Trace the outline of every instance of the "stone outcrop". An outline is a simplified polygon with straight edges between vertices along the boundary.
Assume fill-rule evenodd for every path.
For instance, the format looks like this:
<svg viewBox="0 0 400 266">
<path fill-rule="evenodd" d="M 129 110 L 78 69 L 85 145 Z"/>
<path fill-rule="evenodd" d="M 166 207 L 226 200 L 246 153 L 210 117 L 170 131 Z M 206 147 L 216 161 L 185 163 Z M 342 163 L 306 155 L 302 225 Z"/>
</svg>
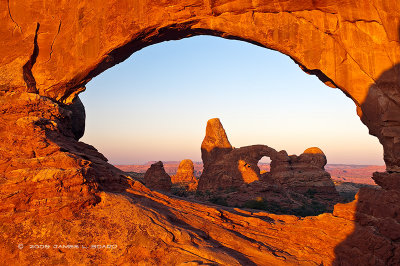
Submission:
<svg viewBox="0 0 400 266">
<path fill-rule="evenodd" d="M 0 155 L 0 182 L 1 208 L 3 213 L 10 215 L 24 212 L 28 215 L 35 215 L 39 212 L 43 214 L 59 211 L 70 213 L 85 206 L 99 202 L 96 192 L 113 186 L 114 182 L 120 182 L 124 183 L 123 172 L 109 165 L 106 158 L 92 146 L 76 141 L 76 132 L 83 129 L 77 129 L 77 125 L 85 124 L 76 121 L 79 115 L 75 115 L 73 109 L 33 93 L 23 93 L 21 94 L 3 94 L 0 98 L 0 140 L 1 144 Z M 44 208 L 36 209 L 43 204 Z"/>
<path fill-rule="evenodd" d="M 277 151 L 265 145 L 254 145 L 245 147 L 237 148 L 226 151 L 215 159 L 215 161 L 209 160 L 207 166 L 204 163 L 204 169 L 199 179 L 199 185 L 198 190 L 202 191 L 223 189 L 233 187 L 237 188 L 260 179 L 260 170 L 257 165 L 258 162 L 262 157 L 267 156 L 274 159 L 277 155 Z"/>
<path fill-rule="evenodd" d="M 169 192 L 171 189 L 172 184 L 171 179 L 171 177 L 166 173 L 162 163 L 163 162 L 159 161 L 150 166 L 150 167 L 146 172 L 144 176 L 144 180 L 145 184 L 148 188 L 156 190 L 165 192 Z"/>
<path fill-rule="evenodd" d="M 188 159 L 185 159 L 181 161 L 178 167 L 176 175 L 172 175 L 171 179 L 173 183 L 186 182 L 191 182 L 195 179 L 194 174 L 194 166 L 192 160 Z"/>
<path fill-rule="evenodd" d="M 333 204 L 339 201 L 338 193 L 329 173 L 325 171 L 324 167 L 327 162 L 325 155 L 318 147 L 307 148 L 300 156 L 293 155 L 288 156 L 289 160 L 271 160 L 271 169 L 270 173 L 265 173 L 262 177 L 263 180 L 272 179 L 275 184 L 279 184 L 282 187 L 301 194 L 312 193 L 313 198 L 324 201 L 331 202 L 331 208 Z"/>
<path fill-rule="evenodd" d="M 178 185 L 183 186 L 189 191 L 194 191 L 196 190 L 198 185 L 198 181 L 196 177 L 194 175 L 194 166 L 193 161 L 189 159 L 186 159 L 181 161 L 178 167 L 177 172 L 175 175 L 171 176 L 171 180 L 173 184 L 177 184 Z"/>
<path fill-rule="evenodd" d="M 279 152 L 265 145 L 257 145 L 221 150 L 216 145 L 214 153 L 212 148 L 204 149 L 204 143 L 211 139 L 216 139 L 206 134 L 214 134 L 215 130 L 207 130 L 202 146 L 202 157 L 207 159 L 203 172 L 199 179 L 198 191 L 212 193 L 205 198 L 212 200 L 216 197 L 221 198 L 225 193 L 227 204 L 234 206 L 242 206 L 252 200 L 258 199 L 263 202 L 273 202 L 278 213 L 292 213 L 293 209 L 305 208 L 313 202 L 319 208 L 315 212 L 333 211 L 333 205 L 341 200 L 329 173 L 324 170 L 327 161 L 323 152 L 318 147 L 313 147 L 306 150 L 299 156 L 294 155 L 288 156 L 285 150 Z M 264 156 L 271 157 L 271 167 L 270 172 L 261 174 L 258 165 L 259 160 Z M 220 121 L 212 118 L 207 124 L 208 129 L 214 124 L 225 143 L 229 143 L 228 139 Z M 219 154 L 212 157 L 208 154 Z M 202 194 L 197 198 L 204 198 Z M 311 212 L 303 212 L 307 215 Z"/>
<path fill-rule="evenodd" d="M 233 149 L 228 139 L 224 129 L 219 119 L 215 118 L 208 120 L 206 128 L 206 134 L 201 145 L 201 152 L 204 169 L 208 168 L 209 164 L 214 162 L 224 155 L 228 153 Z"/>
<path fill-rule="evenodd" d="M 399 1 L 362 0 L 358 1 L 243 1 L 196 1 L 105 0 L 100 6 L 96 1 L 39 1 L 1 1 L 0 7 L 1 28 L 0 65 L 0 264 L 26 265 L 37 264 L 153 264 L 178 265 L 182 263 L 245 265 L 296 265 L 301 264 L 400 265 L 399 223 L 400 122 L 399 73 L 400 52 L 399 35 Z M 77 141 L 83 132 L 83 109 L 77 105 L 78 113 L 67 106 L 77 103 L 77 94 L 83 91 L 87 82 L 105 70 L 124 60 L 137 50 L 162 41 L 179 39 L 201 34 L 206 34 L 250 42 L 288 55 L 306 72 L 317 76 L 326 84 L 340 89 L 355 102 L 362 121 L 383 145 L 387 172 L 374 174 L 374 179 L 383 189 L 362 188 L 353 203 L 335 205 L 333 213 L 301 219 L 291 216 L 207 206 L 170 197 L 150 190 L 110 165 L 94 147 Z M 73 244 L 82 246 L 116 244 L 117 248 L 111 252 L 105 248 L 75 249 L 53 246 Z M 49 244 L 53 248 L 35 249 L 35 244 Z"/>
</svg>

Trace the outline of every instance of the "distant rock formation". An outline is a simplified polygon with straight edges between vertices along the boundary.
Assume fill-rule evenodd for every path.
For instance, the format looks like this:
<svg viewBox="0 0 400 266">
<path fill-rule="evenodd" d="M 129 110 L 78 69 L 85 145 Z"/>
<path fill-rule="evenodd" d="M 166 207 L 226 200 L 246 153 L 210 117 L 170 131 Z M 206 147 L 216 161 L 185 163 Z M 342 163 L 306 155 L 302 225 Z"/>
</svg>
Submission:
<svg viewBox="0 0 400 266">
<path fill-rule="evenodd" d="M 185 159 L 180 162 L 176 175 L 171 176 L 171 180 L 173 184 L 176 184 L 184 186 L 190 191 L 193 191 L 197 189 L 198 181 L 196 177 L 194 175 L 194 165 L 191 159 Z"/>
<path fill-rule="evenodd" d="M 150 168 L 146 171 L 144 178 L 144 180 L 145 184 L 148 188 L 165 192 L 169 192 L 170 191 L 172 186 L 171 177 L 166 173 L 162 163 L 160 160 L 159 162 L 152 164 Z"/>
<path fill-rule="evenodd" d="M 212 191 L 220 189 L 231 188 L 231 187 L 238 188 L 242 186 L 258 180 L 260 179 L 260 170 L 257 164 L 262 157 L 267 156 L 274 159 L 277 155 L 276 150 L 265 145 L 254 145 L 250 146 L 232 149 L 229 151 L 226 150 L 222 153 L 219 149 L 219 157 L 214 157 L 216 161 L 210 160 L 207 163 L 207 167 L 204 162 L 204 169 L 202 174 L 200 177 L 198 191 L 204 191 L 208 190 Z M 202 156 L 203 154 L 203 148 L 202 150 Z"/>
<path fill-rule="evenodd" d="M 232 148 L 220 121 L 214 118 L 208 121 L 206 133 L 202 146 L 202 158 L 207 160 L 204 163 L 204 170 L 199 180 L 198 191 L 210 193 L 219 197 L 227 191 L 229 195 L 226 199 L 228 205 L 242 205 L 256 198 L 263 201 L 272 201 L 288 210 L 298 208 L 304 208 L 312 203 L 319 206 L 320 212 L 333 210 L 333 206 L 340 198 L 329 173 L 323 169 L 327 162 L 324 152 L 315 146 L 306 150 L 299 156 L 293 155 L 289 156 L 285 150 L 278 152 L 272 148 L 265 145 L 255 145 L 238 148 Z M 261 174 L 257 164 L 264 155 L 271 159 L 271 171 Z"/>
<path fill-rule="evenodd" d="M 212 164 L 224 155 L 228 153 L 233 150 L 233 149 L 228 139 L 224 129 L 218 117 L 208 120 L 206 128 L 206 135 L 201 145 L 201 149 L 202 159 L 204 165 L 204 169 L 207 169 L 210 163 Z"/>
<path fill-rule="evenodd" d="M 189 182 L 193 181 L 194 177 L 194 167 L 193 162 L 189 159 L 185 159 L 181 161 L 178 167 L 176 175 L 171 176 L 171 180 L 173 183 L 184 182 Z"/>
<path fill-rule="evenodd" d="M 281 160 L 276 161 L 272 159 L 271 164 L 271 172 L 263 174 L 261 178 L 265 180 L 272 179 L 275 184 L 278 184 L 285 188 L 301 194 L 312 194 L 313 198 L 326 201 L 338 202 L 339 198 L 339 195 L 335 188 L 334 184 L 329 173 L 324 168 L 327 162 L 325 154 L 317 147 L 307 148 L 300 156 L 293 155 L 289 156 L 289 160 Z"/>
</svg>

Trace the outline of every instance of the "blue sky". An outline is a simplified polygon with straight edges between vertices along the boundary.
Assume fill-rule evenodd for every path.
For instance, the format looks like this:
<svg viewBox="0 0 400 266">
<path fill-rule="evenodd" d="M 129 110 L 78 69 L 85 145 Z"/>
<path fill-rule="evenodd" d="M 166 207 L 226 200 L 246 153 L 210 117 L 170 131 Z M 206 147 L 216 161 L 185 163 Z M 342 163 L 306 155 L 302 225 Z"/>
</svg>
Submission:
<svg viewBox="0 0 400 266">
<path fill-rule="evenodd" d="M 355 111 L 355 104 L 339 90 L 327 87 L 315 77 L 306 74 L 288 57 L 277 52 L 243 42 L 207 36 L 198 36 L 178 41 L 165 42 L 142 49 L 123 62 L 106 71 L 87 84 L 87 90 L 80 95 L 86 109 L 86 132 L 81 140 L 94 146 L 114 164 L 132 164 L 158 160 L 166 161 L 188 159 L 201 162 L 200 146 L 204 136 L 207 119 L 216 117 L 220 118 L 232 145 L 238 147 L 256 144 L 265 144 L 279 150 L 284 149 L 290 154 L 301 154 L 307 147 L 318 146 L 325 152 L 329 163 L 368 164 L 376 164 L 383 165 L 382 147 L 376 138 L 368 134 L 368 129 L 360 121 Z"/>
</svg>

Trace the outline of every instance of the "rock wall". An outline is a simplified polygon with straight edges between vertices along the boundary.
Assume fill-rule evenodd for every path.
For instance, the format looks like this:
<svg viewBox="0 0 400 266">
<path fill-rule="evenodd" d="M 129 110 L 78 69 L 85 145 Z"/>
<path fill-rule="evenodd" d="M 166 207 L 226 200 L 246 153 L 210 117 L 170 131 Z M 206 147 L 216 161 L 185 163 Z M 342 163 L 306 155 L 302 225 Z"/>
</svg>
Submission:
<svg viewBox="0 0 400 266">
<path fill-rule="evenodd" d="M 108 1 L 14 1 L 0 1 L 0 37 L 0 167 L 0 263 L 20 265 L 43 264 L 124 264 L 139 263 L 171 265 L 190 262 L 238 265 L 288 265 L 309 264 L 400 265 L 399 228 L 399 126 L 399 50 L 400 3 L 396 1 L 365 0 L 291 1 L 272 0 L 258 1 L 235 0 L 187 1 L 114 0 Z M 260 212 L 255 213 L 238 209 L 223 209 L 175 199 L 149 190 L 108 164 L 105 158 L 92 147 L 76 140 L 83 134 L 83 115 L 76 96 L 90 79 L 130 56 L 133 52 L 161 41 L 178 39 L 201 34 L 205 34 L 246 41 L 281 52 L 291 57 L 305 72 L 316 75 L 326 84 L 340 89 L 355 102 L 361 119 L 382 144 L 388 172 L 373 174 L 382 190 L 362 189 L 353 203 L 336 205 L 333 213 L 302 219 L 291 216 L 278 216 Z M 57 246 L 70 244 L 83 246 L 117 244 L 114 250 L 92 248 L 84 250 Z M 52 248 L 36 249 L 29 246 L 50 244 Z"/>
</svg>

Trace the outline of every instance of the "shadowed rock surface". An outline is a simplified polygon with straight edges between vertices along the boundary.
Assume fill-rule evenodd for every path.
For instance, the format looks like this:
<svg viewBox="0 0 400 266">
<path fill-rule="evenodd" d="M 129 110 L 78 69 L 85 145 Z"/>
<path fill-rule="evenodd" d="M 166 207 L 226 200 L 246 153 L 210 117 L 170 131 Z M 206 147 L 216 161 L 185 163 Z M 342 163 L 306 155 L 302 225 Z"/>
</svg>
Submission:
<svg viewBox="0 0 400 266">
<path fill-rule="evenodd" d="M 152 164 L 148 170 L 146 172 L 144 176 L 144 180 L 145 184 L 148 188 L 156 190 L 165 192 L 169 192 L 171 189 L 172 184 L 171 179 L 171 177 L 166 173 L 162 163 L 160 160 L 159 162 Z"/>
<path fill-rule="evenodd" d="M 400 47 L 399 43 L 400 9 L 398 1 L 361 0 L 357 1 L 282 1 L 278 0 L 252 1 L 239 0 L 205 1 L 192 0 L 186 1 L 113 0 L 100 3 L 96 1 L 1 1 L 0 7 L 1 28 L 0 65 L 0 263 L 17 265 L 126 264 L 178 265 L 182 263 L 244 265 L 400 265 L 399 213 L 400 169 L 400 120 L 399 76 Z M 383 145 L 387 173 L 374 173 L 374 179 L 383 189 L 362 188 L 354 202 L 335 205 L 333 213 L 301 219 L 293 216 L 211 206 L 177 199 L 150 190 L 109 164 L 104 156 L 91 146 L 77 141 L 82 133 L 82 126 L 75 125 L 74 112 L 64 105 L 74 104 L 77 95 L 92 78 L 147 46 L 168 40 L 174 40 L 201 34 L 205 34 L 246 41 L 287 54 L 306 72 L 317 76 L 328 86 L 337 87 L 354 101 L 362 121 Z M 91 248 L 86 250 L 57 247 L 41 249 L 28 248 L 36 244 L 63 245 L 74 244 L 87 246 L 117 244 L 116 250 Z"/>
</svg>

